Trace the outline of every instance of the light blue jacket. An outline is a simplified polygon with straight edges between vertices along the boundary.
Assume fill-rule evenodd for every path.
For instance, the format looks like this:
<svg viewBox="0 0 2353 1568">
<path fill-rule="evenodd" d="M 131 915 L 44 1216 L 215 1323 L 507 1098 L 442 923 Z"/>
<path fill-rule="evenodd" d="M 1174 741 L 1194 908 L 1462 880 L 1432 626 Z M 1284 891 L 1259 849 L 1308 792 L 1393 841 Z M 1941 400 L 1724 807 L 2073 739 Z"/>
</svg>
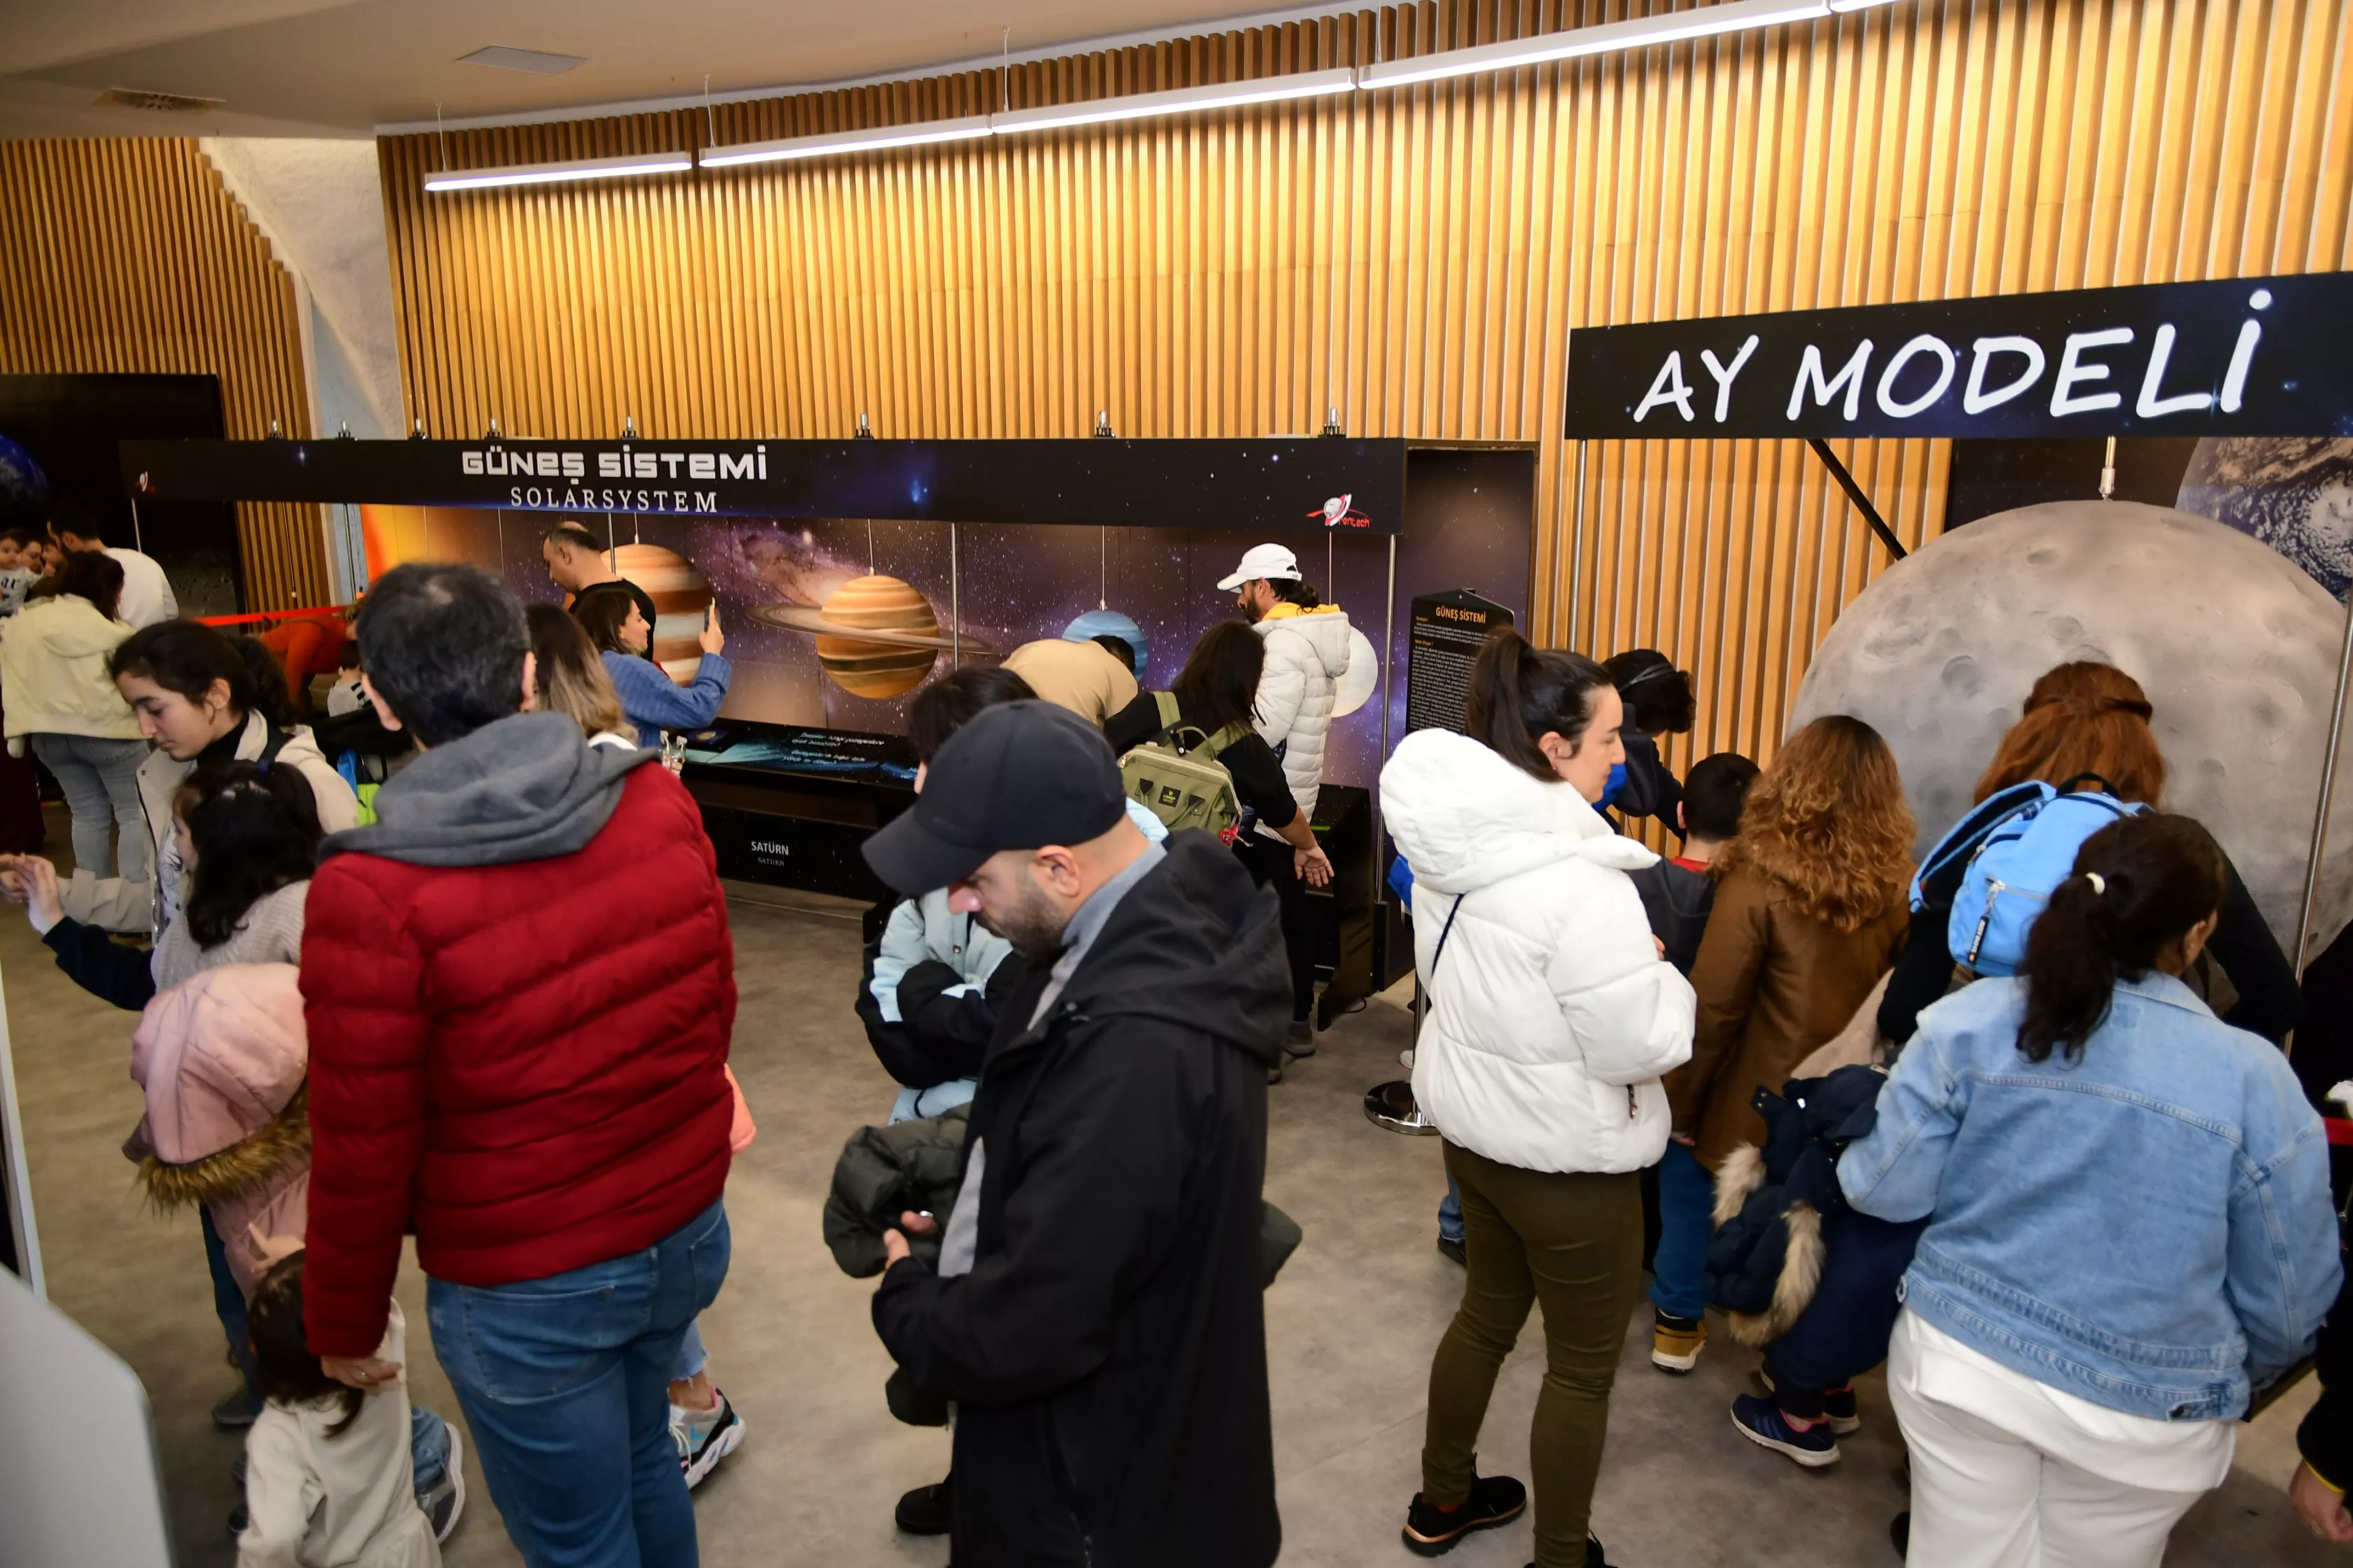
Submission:
<svg viewBox="0 0 2353 1568">
<path fill-rule="evenodd" d="M 1933 1215 L 1901 1288 L 1906 1305 L 1947 1332 L 2009 1368 L 2105 1407 L 2158 1419 L 2229 1419 L 2245 1412 L 2250 1394 L 2308 1352 L 2340 1285 L 2337 1229 L 2330 1200 L 2325 1131 L 2279 1050 L 2255 1036 L 2222 1025 L 2179 980 L 2158 973 L 2116 986 L 2110 1013 L 2073 1066 L 2060 1050 L 2035 1065 L 2015 1048 L 2025 981 L 1985 978 L 1927 1009 L 1880 1097 L 1875 1131 L 1843 1153 L 1839 1180 L 1854 1208 L 1894 1222 Z"/>
<path fill-rule="evenodd" d="M 659 666 L 640 657 L 607 650 L 601 658 L 614 683 L 628 719 L 637 728 L 641 747 L 659 747 L 663 729 L 691 731 L 705 729 L 715 721 L 729 687 L 733 670 L 723 656 L 702 653 L 693 679 L 681 688 Z"/>
</svg>

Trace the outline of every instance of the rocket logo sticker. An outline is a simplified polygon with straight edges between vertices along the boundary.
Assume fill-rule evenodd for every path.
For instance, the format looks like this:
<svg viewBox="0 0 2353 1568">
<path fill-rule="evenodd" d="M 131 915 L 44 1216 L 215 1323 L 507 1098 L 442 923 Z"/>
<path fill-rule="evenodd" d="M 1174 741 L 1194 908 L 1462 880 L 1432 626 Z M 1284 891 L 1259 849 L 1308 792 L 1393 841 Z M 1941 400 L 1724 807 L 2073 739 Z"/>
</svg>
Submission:
<svg viewBox="0 0 2353 1568">
<path fill-rule="evenodd" d="M 1327 500 L 1319 510 L 1307 514 L 1312 519 L 1320 519 L 1326 528 L 1368 528 L 1372 522 L 1369 516 L 1352 508 L 1352 494 L 1344 494 Z"/>
</svg>

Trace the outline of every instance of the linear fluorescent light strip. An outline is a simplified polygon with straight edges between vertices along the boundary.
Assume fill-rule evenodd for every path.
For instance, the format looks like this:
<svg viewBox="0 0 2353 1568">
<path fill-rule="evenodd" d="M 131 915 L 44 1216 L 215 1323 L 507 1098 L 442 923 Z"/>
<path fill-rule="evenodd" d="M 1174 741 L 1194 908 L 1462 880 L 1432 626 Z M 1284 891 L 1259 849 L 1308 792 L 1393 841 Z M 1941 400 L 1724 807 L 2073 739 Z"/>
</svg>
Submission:
<svg viewBox="0 0 2353 1568">
<path fill-rule="evenodd" d="M 466 171 L 448 171 L 428 176 L 424 188 L 430 193 L 620 177 L 686 171 L 693 166 L 690 154 L 681 152 L 559 162 Z"/>
<path fill-rule="evenodd" d="M 1491 70 L 1501 71 L 1605 53 L 1619 52 L 1725 33 L 1829 17 L 1834 9 L 1828 0 L 1734 0 L 1728 4 L 1704 5 L 1546 35 L 1373 65 L 1359 73 L 1364 89 L 1406 86 Z M 1849 0 L 1844 9 L 1856 9 L 1885 0 Z"/>
<path fill-rule="evenodd" d="M 707 149 L 696 160 L 684 153 L 598 159 L 440 174 L 425 181 L 427 191 L 450 191 L 680 172 L 694 166 L 721 167 L 797 160 L 1159 117 L 1397 87 L 1644 47 L 1860 11 L 1894 0 L 1731 0 L 1627 20 L 1356 68 L 1344 67 L 1285 76 L 865 131 L 831 133 Z"/>
<path fill-rule="evenodd" d="M 699 157 L 702 167 L 721 167 L 803 159 L 850 153 L 980 139 L 991 134 L 990 116 L 983 115 L 872 130 L 823 134 L 707 149 Z"/>
<path fill-rule="evenodd" d="M 1356 90 L 1358 73 L 1352 68 L 1343 67 L 1267 79 L 1118 97 L 1079 103 L 1001 112 L 989 117 L 991 134 L 1005 135 L 1320 97 Z"/>
</svg>

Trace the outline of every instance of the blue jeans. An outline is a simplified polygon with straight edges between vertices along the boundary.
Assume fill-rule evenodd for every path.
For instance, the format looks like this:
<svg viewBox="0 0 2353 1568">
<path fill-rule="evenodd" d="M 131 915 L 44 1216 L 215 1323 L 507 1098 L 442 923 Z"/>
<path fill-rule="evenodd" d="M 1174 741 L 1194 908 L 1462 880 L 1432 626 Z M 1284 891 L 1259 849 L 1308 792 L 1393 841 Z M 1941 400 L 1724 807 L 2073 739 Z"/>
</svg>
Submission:
<svg viewBox="0 0 2353 1568">
<path fill-rule="evenodd" d="M 1670 1142 L 1659 1168 L 1661 1234 L 1655 1256 L 1651 1298 L 1656 1309 L 1671 1316 L 1688 1320 L 1703 1317 L 1706 1306 L 1705 1265 L 1713 1231 L 1714 1178 L 1685 1144 Z"/>
<path fill-rule="evenodd" d="M 224 1245 L 208 1208 L 199 1207 L 200 1223 L 212 1283 L 215 1306 L 234 1361 L 242 1373 L 248 1392 L 258 1392 L 258 1370 L 249 1343 L 248 1307 L 245 1297 L 227 1264 Z"/>
<path fill-rule="evenodd" d="M 1440 1205 L 1438 1214 L 1439 1231 L 1442 1239 L 1461 1243 L 1464 1241 L 1466 1235 L 1459 1188 L 1450 1174 L 1447 1194 Z"/>
<path fill-rule="evenodd" d="M 687 1330 L 715 1298 L 728 1268 L 731 1238 L 723 1203 L 715 1202 L 681 1228 L 648 1248 L 544 1279 L 487 1288 L 429 1280 L 427 1311 L 433 1344 L 474 1436 L 484 1475 L 510 1536 L 530 1568 L 694 1568 L 698 1556 L 692 1512 L 668 1425 L 668 1390 Z"/>
<path fill-rule="evenodd" d="M 125 880 L 143 880 L 147 877 L 148 825 L 135 778 L 151 748 L 142 738 L 116 739 L 60 733 L 37 733 L 30 736 L 31 751 L 57 778 L 69 807 L 75 863 L 101 879 L 119 873 Z M 114 839 L 120 827 L 120 867 Z"/>
</svg>

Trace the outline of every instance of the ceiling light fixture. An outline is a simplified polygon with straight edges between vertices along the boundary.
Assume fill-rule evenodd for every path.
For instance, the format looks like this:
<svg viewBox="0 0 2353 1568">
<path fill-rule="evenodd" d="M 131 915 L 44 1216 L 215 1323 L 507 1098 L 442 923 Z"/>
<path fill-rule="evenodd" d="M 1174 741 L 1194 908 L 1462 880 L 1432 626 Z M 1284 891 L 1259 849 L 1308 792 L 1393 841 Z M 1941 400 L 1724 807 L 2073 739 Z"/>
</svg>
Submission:
<svg viewBox="0 0 2353 1568">
<path fill-rule="evenodd" d="M 528 73 L 546 75 L 563 74 L 588 62 L 586 58 L 504 46 L 490 46 L 459 58 L 457 62 Z"/>
<path fill-rule="evenodd" d="M 1748 30 L 1792 22 L 1825 19 L 1833 13 L 1829 0 L 1733 0 L 1726 4 L 1706 5 L 1374 65 L 1360 73 L 1364 89 L 1404 86 L 1493 70 L 1508 70 L 1562 60 L 1640 48 L 1730 32 Z M 1881 0 L 1852 0 L 1855 5 L 1876 4 Z"/>
<path fill-rule="evenodd" d="M 990 117 L 985 114 L 951 120 L 707 148 L 698 157 L 702 167 L 721 167 L 795 160 L 840 153 L 980 139 L 991 134 Z"/>
<path fill-rule="evenodd" d="M 445 171 L 428 175 L 423 187 L 430 193 L 591 180 L 687 171 L 693 166 L 691 156 L 684 153 L 660 153 L 482 169 Z"/>
<path fill-rule="evenodd" d="M 1327 96 L 1356 90 L 1358 71 L 1343 67 L 1311 72 L 1002 112 L 990 116 L 992 134 L 1005 135 Z"/>
</svg>

